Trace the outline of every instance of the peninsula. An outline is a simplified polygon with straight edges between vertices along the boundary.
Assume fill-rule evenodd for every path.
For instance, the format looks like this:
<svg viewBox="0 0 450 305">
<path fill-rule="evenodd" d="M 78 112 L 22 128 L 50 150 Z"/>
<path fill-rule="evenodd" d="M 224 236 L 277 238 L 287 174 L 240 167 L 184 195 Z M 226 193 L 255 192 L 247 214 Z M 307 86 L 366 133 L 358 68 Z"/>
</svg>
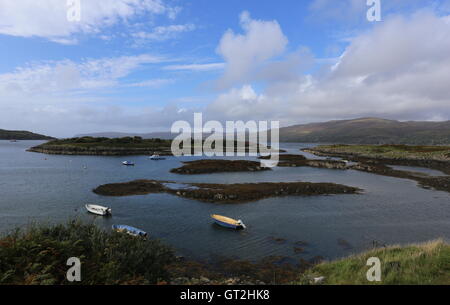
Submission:
<svg viewBox="0 0 450 305">
<path fill-rule="evenodd" d="M 0 140 L 51 140 L 55 138 L 48 136 L 35 133 L 28 131 L 24 131 L 6 130 L 0 129 Z"/>
</svg>

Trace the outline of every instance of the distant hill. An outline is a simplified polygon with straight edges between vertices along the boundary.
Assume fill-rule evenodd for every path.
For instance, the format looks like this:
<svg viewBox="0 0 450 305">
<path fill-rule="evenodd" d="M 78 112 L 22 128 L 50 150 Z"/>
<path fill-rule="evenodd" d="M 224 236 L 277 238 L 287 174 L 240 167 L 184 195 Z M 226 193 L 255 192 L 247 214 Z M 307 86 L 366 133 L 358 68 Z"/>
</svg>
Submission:
<svg viewBox="0 0 450 305">
<path fill-rule="evenodd" d="M 361 118 L 350 120 L 340 120 L 325 122 L 291 126 L 280 129 L 280 142 L 328 143 L 353 144 L 400 144 L 423 145 L 450 145 L 450 121 L 442 122 L 424 122 L 414 121 L 404 122 L 375 118 Z M 177 135 L 166 132 L 147 133 L 143 134 L 135 133 L 103 132 L 105 133 L 98 133 L 78 135 L 77 137 L 88 136 L 97 137 L 120 138 L 130 136 L 132 137 L 137 136 L 147 139 L 157 138 L 166 139 L 172 139 Z M 205 138 L 210 134 L 204 134 Z"/>
<path fill-rule="evenodd" d="M 176 137 L 178 135 L 173 135 L 169 132 L 165 132 L 143 133 L 133 133 L 111 132 L 101 132 L 99 133 L 81 134 L 74 136 L 77 137 L 101 137 L 114 138 L 135 137 L 140 137 L 144 139 L 152 139 L 156 138 L 165 139 L 172 139 Z"/>
<path fill-rule="evenodd" d="M 287 142 L 333 143 L 352 144 L 403 144 L 426 145 L 437 145 L 450 144 L 450 121 L 442 122 L 420 122 L 414 121 L 404 122 L 375 118 L 359 118 L 361 119 L 333 121 L 292 126 L 280 129 L 280 142 Z"/>
<path fill-rule="evenodd" d="M 0 140 L 50 140 L 55 138 L 51 137 L 26 131 L 13 131 L 0 129 Z"/>
</svg>

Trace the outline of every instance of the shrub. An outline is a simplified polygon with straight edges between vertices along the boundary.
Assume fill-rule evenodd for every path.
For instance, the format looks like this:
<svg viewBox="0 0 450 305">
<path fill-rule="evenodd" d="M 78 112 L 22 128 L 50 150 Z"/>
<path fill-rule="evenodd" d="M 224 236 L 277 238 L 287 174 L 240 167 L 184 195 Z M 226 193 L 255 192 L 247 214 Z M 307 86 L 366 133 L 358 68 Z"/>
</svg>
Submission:
<svg viewBox="0 0 450 305">
<path fill-rule="evenodd" d="M 0 239 L 0 284 L 70 284 L 66 279 L 66 272 L 70 267 L 65 264 L 70 257 L 78 257 L 81 261 L 82 285 L 102 284 L 155 284 L 159 281 L 168 280 L 169 275 L 165 267 L 173 262 L 175 258 L 172 250 L 157 240 L 145 240 L 118 233 L 108 233 L 93 225 L 86 225 L 76 221 L 72 221 L 65 225 L 47 226 L 34 226 L 23 232 L 18 230 Z"/>
</svg>

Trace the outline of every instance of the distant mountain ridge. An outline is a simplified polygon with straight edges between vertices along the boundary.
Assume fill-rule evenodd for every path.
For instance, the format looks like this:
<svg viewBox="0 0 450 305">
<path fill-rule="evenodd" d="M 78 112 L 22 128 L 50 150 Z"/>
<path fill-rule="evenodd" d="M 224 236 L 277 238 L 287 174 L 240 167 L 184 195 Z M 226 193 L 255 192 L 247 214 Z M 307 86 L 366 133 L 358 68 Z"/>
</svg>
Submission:
<svg viewBox="0 0 450 305">
<path fill-rule="evenodd" d="M 450 145 L 450 121 L 440 122 L 429 122 L 411 121 L 405 122 L 376 118 L 360 118 L 351 120 L 339 120 L 290 126 L 291 127 L 280 128 L 280 142 L 326 143 L 355 144 L 399 144 L 422 145 Z M 160 132 L 140 134 L 136 133 L 103 132 L 105 133 L 98 133 L 79 135 L 77 137 L 84 136 L 117 138 L 129 136 L 139 136 L 145 139 L 157 138 L 166 139 L 172 139 L 178 135 L 167 132 Z"/>
<path fill-rule="evenodd" d="M 335 143 L 350 144 L 400 144 L 423 145 L 439 145 L 450 144 L 450 121 L 440 122 L 428 122 L 412 121 L 404 122 L 375 118 L 358 118 L 360 119 L 332 121 L 321 123 L 315 123 L 291 126 L 280 129 L 280 141 L 285 142 Z"/>
<path fill-rule="evenodd" d="M 176 137 L 177 136 L 176 134 L 172 134 L 169 132 L 164 132 L 142 133 L 134 133 L 112 132 L 98 132 L 100 133 L 81 134 L 74 136 L 77 137 L 99 137 L 114 138 L 133 137 L 137 136 L 146 139 L 160 138 L 161 139 L 172 139 Z"/>
<path fill-rule="evenodd" d="M 55 138 L 48 136 L 34 133 L 27 131 L 20 131 L 6 130 L 0 129 L 0 140 L 50 140 Z"/>
</svg>

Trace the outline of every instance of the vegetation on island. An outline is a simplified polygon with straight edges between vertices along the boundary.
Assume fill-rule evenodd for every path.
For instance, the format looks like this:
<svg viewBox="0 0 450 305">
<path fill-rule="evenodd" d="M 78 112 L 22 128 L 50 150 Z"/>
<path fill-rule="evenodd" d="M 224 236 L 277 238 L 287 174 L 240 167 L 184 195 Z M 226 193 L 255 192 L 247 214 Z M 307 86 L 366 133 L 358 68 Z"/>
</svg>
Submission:
<svg viewBox="0 0 450 305">
<path fill-rule="evenodd" d="M 314 160 L 308 159 L 302 155 L 283 154 L 279 155 L 279 159 L 278 166 L 281 167 L 314 167 L 318 168 L 339 169 L 348 169 L 346 162 L 338 160 Z M 271 157 L 260 157 L 261 160 L 268 159 Z"/>
<path fill-rule="evenodd" d="M 88 137 L 81 137 L 79 138 L 61 139 L 53 140 L 29 149 L 29 151 L 50 154 L 81 155 L 151 155 L 155 153 L 162 155 L 171 155 L 171 140 L 153 139 L 143 139 L 139 137 L 109 138 L 99 137 L 100 138 Z"/>
<path fill-rule="evenodd" d="M 450 162 L 450 146 L 421 146 L 399 145 L 346 145 L 341 144 L 337 145 L 323 145 L 305 150 L 318 154 L 330 156 L 330 155 L 341 156 L 351 156 L 355 157 L 376 159 L 395 160 L 403 159 L 406 160 L 422 160 L 445 161 Z"/>
<path fill-rule="evenodd" d="M 260 162 L 241 160 L 195 160 L 197 161 L 184 162 L 184 164 L 182 167 L 173 169 L 171 171 L 172 173 L 188 175 L 205 174 L 215 173 L 232 172 L 249 172 L 266 171 L 271 169 L 267 167 L 262 167 Z"/>
<path fill-rule="evenodd" d="M 147 155 L 158 154 L 162 156 L 168 156 L 172 155 L 172 140 L 166 140 L 157 138 L 153 139 L 144 139 L 140 136 L 117 138 L 95 137 L 86 136 L 82 137 L 66 139 L 57 139 L 31 148 L 27 151 L 49 154 L 74 155 L 102 155 L 106 156 L 135 155 Z M 224 139 L 223 144 L 223 153 L 227 152 L 228 148 L 231 146 L 233 147 L 232 151 L 249 153 L 250 151 L 261 152 L 263 147 L 247 142 L 242 142 L 234 141 L 228 142 Z M 188 154 L 194 155 L 197 150 L 202 151 L 210 151 L 216 149 L 216 142 L 212 142 L 211 147 L 203 147 L 205 140 L 198 144 L 192 139 L 187 139 L 179 144 L 183 150 L 183 145 L 190 144 L 190 149 L 187 147 Z M 268 148 L 263 151 L 270 150 Z"/>
<path fill-rule="evenodd" d="M 34 133 L 27 131 L 16 131 L 6 130 L 0 129 L 0 140 L 51 140 L 55 138 L 48 136 Z"/>
<path fill-rule="evenodd" d="M 288 196 L 309 196 L 322 195 L 345 194 L 358 194 L 362 190 L 357 188 L 338 184 L 330 183 L 293 182 L 287 183 L 254 183 L 232 184 L 218 184 L 190 183 L 180 187 L 172 188 L 170 187 L 173 182 L 149 180 L 137 180 L 132 182 L 108 184 L 102 185 L 93 190 L 96 194 L 107 196 L 126 196 L 141 195 L 165 192 L 171 194 L 181 197 L 206 202 L 233 203 L 238 203 L 255 201 L 266 198 Z"/>
<path fill-rule="evenodd" d="M 408 179 L 417 181 L 419 185 L 425 188 L 432 188 L 442 191 L 450 192 L 450 146 L 418 146 L 396 145 L 344 145 L 335 145 L 319 146 L 315 148 L 303 149 L 303 151 L 309 152 L 320 156 L 337 157 L 345 158 L 358 163 L 344 167 L 344 169 L 352 169 L 391 177 Z M 399 170 L 394 169 L 389 165 L 417 166 L 429 168 L 441 171 L 443 175 L 437 176 L 431 176 L 413 171 Z"/>
</svg>

